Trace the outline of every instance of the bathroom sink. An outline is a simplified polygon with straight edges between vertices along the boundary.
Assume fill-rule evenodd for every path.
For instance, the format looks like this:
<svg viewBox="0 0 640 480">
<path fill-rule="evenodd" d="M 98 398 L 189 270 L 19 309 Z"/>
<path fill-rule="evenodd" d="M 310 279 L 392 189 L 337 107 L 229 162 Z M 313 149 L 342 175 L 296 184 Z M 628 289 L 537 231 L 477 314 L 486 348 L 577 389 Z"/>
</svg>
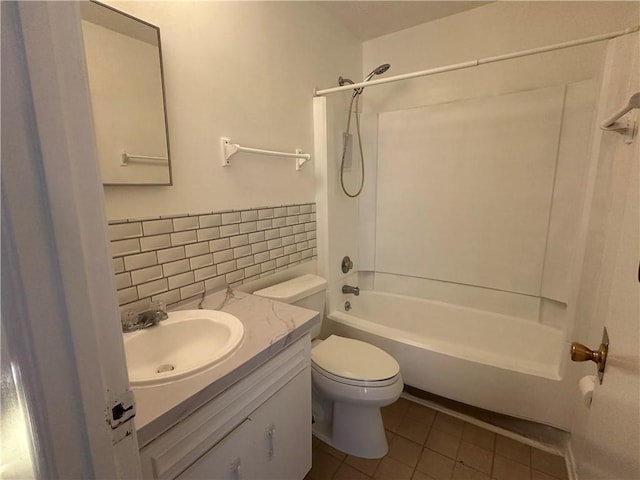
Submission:
<svg viewBox="0 0 640 480">
<path fill-rule="evenodd" d="M 228 313 L 212 310 L 183 310 L 169 313 L 169 317 L 157 325 L 130 333 L 124 333 L 124 345 L 130 382 L 132 386 L 151 385 L 175 380 L 189 376 L 210 367 L 226 358 L 238 348 L 243 338 L 244 328 L 239 319 Z"/>
</svg>

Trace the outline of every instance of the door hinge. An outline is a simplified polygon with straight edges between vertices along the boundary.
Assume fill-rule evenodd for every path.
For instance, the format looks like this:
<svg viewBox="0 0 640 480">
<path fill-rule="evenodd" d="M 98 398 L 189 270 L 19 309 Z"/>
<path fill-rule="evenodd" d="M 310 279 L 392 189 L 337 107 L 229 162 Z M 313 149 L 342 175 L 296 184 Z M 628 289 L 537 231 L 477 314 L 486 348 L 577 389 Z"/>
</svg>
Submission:
<svg viewBox="0 0 640 480">
<path fill-rule="evenodd" d="M 128 389 L 122 393 L 111 401 L 105 411 L 107 422 L 112 432 L 112 441 L 114 445 L 127 436 L 133 434 L 133 426 L 130 420 L 134 418 L 136 413 L 134 393 Z"/>
</svg>

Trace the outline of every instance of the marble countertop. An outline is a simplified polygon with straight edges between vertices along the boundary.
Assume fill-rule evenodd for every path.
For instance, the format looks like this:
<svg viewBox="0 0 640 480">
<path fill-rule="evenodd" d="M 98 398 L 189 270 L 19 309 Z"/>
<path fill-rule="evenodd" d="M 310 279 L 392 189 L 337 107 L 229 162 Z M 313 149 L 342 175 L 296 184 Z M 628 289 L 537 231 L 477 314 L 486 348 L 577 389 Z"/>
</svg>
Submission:
<svg viewBox="0 0 640 480">
<path fill-rule="evenodd" d="M 139 445 L 141 448 L 271 358 L 309 331 L 320 321 L 319 314 L 314 311 L 274 301 L 234 290 L 228 289 L 207 295 L 201 304 L 201 308 L 223 311 L 234 315 L 243 323 L 245 330 L 241 345 L 232 355 L 220 363 L 196 375 L 161 385 L 133 387 L 137 410 L 135 420 Z M 199 308 L 200 301 L 196 300 L 180 306 L 180 310 Z"/>
</svg>

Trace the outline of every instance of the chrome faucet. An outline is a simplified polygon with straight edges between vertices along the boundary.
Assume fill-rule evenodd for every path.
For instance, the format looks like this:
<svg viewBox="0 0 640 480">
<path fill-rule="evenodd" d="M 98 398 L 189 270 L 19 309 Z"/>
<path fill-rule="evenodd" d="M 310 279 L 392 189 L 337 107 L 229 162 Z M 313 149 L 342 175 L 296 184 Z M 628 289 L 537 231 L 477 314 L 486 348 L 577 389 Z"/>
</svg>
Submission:
<svg viewBox="0 0 640 480">
<path fill-rule="evenodd" d="M 359 296 L 360 291 L 359 287 L 355 286 L 345 285 L 342 288 L 342 293 L 345 294 L 354 294 L 355 296 Z"/>
<path fill-rule="evenodd" d="M 153 309 L 137 314 L 132 311 L 126 311 L 121 319 L 123 332 L 130 332 L 150 327 L 158 324 L 159 322 L 168 318 L 168 314 L 162 309 Z"/>
</svg>

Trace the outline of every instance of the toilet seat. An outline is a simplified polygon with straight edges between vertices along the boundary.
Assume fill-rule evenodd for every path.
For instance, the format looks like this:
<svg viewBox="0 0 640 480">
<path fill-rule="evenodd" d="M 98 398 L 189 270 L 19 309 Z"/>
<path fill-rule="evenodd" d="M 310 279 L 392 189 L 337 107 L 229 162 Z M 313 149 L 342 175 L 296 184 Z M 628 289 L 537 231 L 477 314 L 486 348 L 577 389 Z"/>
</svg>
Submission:
<svg viewBox="0 0 640 480">
<path fill-rule="evenodd" d="M 348 385 L 374 387 L 382 387 L 392 384 L 398 380 L 400 370 L 399 365 L 395 359 L 379 348 L 367 343 L 352 339 L 332 335 L 313 348 L 311 353 L 312 361 L 312 368 L 318 373 L 334 381 Z"/>
</svg>

